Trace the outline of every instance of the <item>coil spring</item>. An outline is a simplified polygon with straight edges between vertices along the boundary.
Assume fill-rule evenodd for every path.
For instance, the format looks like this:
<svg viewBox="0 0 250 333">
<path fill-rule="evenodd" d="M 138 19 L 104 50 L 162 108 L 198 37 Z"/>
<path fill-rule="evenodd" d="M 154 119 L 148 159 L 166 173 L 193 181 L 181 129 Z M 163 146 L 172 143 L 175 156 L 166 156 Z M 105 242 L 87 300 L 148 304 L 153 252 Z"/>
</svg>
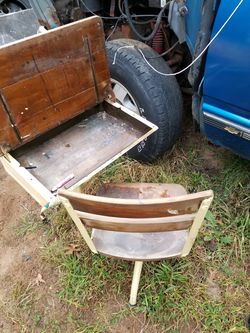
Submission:
<svg viewBox="0 0 250 333">
<path fill-rule="evenodd" d="M 157 53 L 161 54 L 163 52 L 164 46 L 164 34 L 162 28 L 160 27 L 157 31 L 152 41 L 152 47 Z"/>
</svg>

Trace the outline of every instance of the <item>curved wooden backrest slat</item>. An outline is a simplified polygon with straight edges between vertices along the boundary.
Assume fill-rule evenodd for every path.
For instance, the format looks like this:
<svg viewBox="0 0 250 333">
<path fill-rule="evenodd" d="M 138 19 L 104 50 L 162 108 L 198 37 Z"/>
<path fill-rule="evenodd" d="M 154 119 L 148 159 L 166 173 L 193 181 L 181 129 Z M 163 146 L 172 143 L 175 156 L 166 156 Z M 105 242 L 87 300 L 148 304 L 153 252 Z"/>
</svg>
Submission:
<svg viewBox="0 0 250 333">
<path fill-rule="evenodd" d="M 213 196 L 213 192 L 210 190 L 192 194 L 188 194 L 169 198 L 147 199 L 121 199 L 89 195 L 63 190 L 59 190 L 58 195 L 68 199 L 75 210 L 99 215 L 130 218 L 151 218 L 182 215 L 196 213 L 202 201 Z"/>
<path fill-rule="evenodd" d="M 160 232 L 181 230 L 185 230 L 189 228 L 192 224 L 195 216 L 195 214 L 189 214 L 176 216 L 172 217 L 146 218 L 124 218 L 108 216 L 98 215 L 84 212 L 80 211 L 76 211 L 76 213 L 81 220 L 88 226 L 92 228 L 104 230 L 124 232 Z"/>
</svg>

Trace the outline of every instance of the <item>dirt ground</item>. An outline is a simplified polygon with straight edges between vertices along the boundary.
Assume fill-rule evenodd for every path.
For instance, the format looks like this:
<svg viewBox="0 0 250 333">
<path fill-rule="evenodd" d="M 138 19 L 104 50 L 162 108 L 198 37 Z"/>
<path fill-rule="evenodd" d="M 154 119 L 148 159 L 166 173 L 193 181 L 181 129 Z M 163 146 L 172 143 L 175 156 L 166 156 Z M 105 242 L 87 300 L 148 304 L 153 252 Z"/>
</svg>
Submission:
<svg viewBox="0 0 250 333">
<path fill-rule="evenodd" d="M 125 297 L 117 296 L 117 290 L 102 294 L 100 300 L 94 297 L 80 308 L 61 299 L 57 293 L 61 290 L 60 279 L 60 265 L 55 265 L 45 260 L 42 254 L 45 244 L 56 242 L 56 233 L 50 233 L 50 226 L 42 225 L 40 218 L 40 206 L 0 167 L 0 328 L 0 333 L 125 333 L 161 333 L 165 332 L 182 333 L 197 333 L 201 332 L 222 333 L 227 332 L 221 329 L 213 330 L 209 329 L 202 331 L 197 324 L 201 320 L 182 323 L 182 316 L 179 317 L 178 330 L 175 329 L 175 321 L 171 326 L 171 318 L 166 324 L 169 328 L 163 331 L 141 312 L 129 309 L 126 302 L 127 291 L 125 287 Z M 218 287 L 214 282 L 213 274 L 219 270 L 222 276 L 225 272 L 215 265 L 215 269 L 209 273 L 207 283 L 209 289 L 207 294 L 213 299 L 209 302 L 202 290 L 196 290 L 208 305 L 212 304 L 214 308 L 208 307 L 202 319 L 211 318 L 214 312 L 217 316 L 213 324 L 220 321 L 228 302 L 225 297 L 225 308 L 220 308 L 223 301 L 222 292 L 230 299 L 230 294 L 227 290 L 234 290 L 235 296 L 232 301 L 235 306 L 229 304 L 229 312 L 231 317 L 236 318 L 239 312 L 246 314 L 244 302 L 241 297 L 246 293 L 242 289 L 242 283 L 246 283 L 244 272 L 240 273 L 234 278 L 229 276 L 223 279 L 231 285 Z M 230 154 L 207 144 L 206 148 L 199 152 L 200 164 L 194 159 L 191 169 L 194 173 L 191 177 L 187 178 L 188 168 L 179 180 L 194 186 L 198 183 L 217 176 L 224 167 L 224 159 Z M 180 149 L 172 158 L 167 167 L 164 161 L 157 169 L 145 166 L 136 165 L 135 169 L 126 168 L 132 179 L 142 178 L 135 174 L 142 172 L 144 181 L 147 181 L 147 175 L 160 177 L 163 165 L 166 168 L 171 167 L 175 170 L 186 163 L 187 158 Z M 206 258 L 206 248 L 203 246 L 204 259 L 198 250 L 202 249 L 201 245 L 197 246 L 197 251 L 193 258 L 200 255 L 197 259 L 198 265 L 203 265 L 203 261 L 210 263 L 215 253 L 211 241 L 206 241 L 204 246 L 211 245 Z M 240 172 L 235 174 L 240 180 L 240 189 L 236 186 L 233 194 L 243 190 L 241 199 L 235 196 L 234 204 L 236 208 L 241 204 L 241 200 L 248 200 L 244 193 L 244 179 Z M 194 149 L 200 146 L 200 136 L 187 135 L 192 137 L 192 141 L 186 143 L 186 151 L 190 152 L 190 160 Z M 221 244 L 218 253 L 227 247 L 227 243 Z M 223 238 L 221 229 L 218 234 L 225 243 L 229 240 Z M 230 181 L 229 185 L 235 181 L 230 178 L 231 170 L 228 175 Z M 237 327 L 243 326 L 230 326 L 235 328 L 230 332 L 237 332 Z M 221 217 L 216 217 L 222 226 Z M 232 194 L 228 200 L 234 200 L 234 196 Z M 28 216 L 26 223 L 21 220 Z M 244 166 L 244 161 L 236 161 Z M 198 269 L 196 278 L 200 278 Z M 238 332 L 246 332 L 246 330 L 242 329 Z M 232 258 L 232 273 L 234 265 Z M 203 187 L 209 186 L 205 182 Z M 200 179 L 200 174 L 205 175 Z M 117 267 L 113 265 L 113 271 Z M 127 287 L 130 288 L 130 280 Z M 244 215 L 242 210 L 242 220 Z"/>
<path fill-rule="evenodd" d="M 47 236 L 41 230 L 25 235 L 20 234 L 20 219 L 24 216 L 33 216 L 39 220 L 40 207 L 4 170 L 1 165 L 0 170 L 0 185 L 1 189 L 0 196 L 0 333 L 40 332 L 53 333 L 58 331 L 57 327 L 60 327 L 60 332 L 75 332 L 76 328 L 70 323 L 69 314 L 73 316 L 78 316 L 77 311 L 60 300 L 56 294 L 58 290 L 58 271 L 43 260 L 40 254 L 41 249 Z M 160 332 L 153 325 L 149 326 L 144 316 L 139 314 L 138 316 L 126 317 L 117 324 L 111 332 L 131 333 L 146 332 L 155 333 Z M 108 320 L 109 316 L 120 311 L 125 306 L 118 299 L 110 297 L 107 301 L 106 306 L 95 310 L 88 309 L 82 315 L 82 319 L 91 322 L 95 322 L 98 317 L 102 320 Z M 38 322 L 48 321 L 47 330 L 45 322 L 41 323 L 43 328 L 39 327 Z M 28 310 L 28 306 L 32 303 L 32 310 Z M 46 318 L 41 318 L 41 314 L 45 314 Z M 83 327 L 83 330 L 78 332 L 85 332 Z M 86 332 L 92 332 L 91 329 Z"/>
<path fill-rule="evenodd" d="M 18 226 L 20 221 L 20 217 L 32 213 L 37 214 L 39 211 L 39 207 L 19 185 L 7 175 L 2 166 L 0 169 L 0 182 L 1 186 L 0 201 L 0 231 L 1 235 L 0 250 L 0 301 L 2 312 L 0 312 L 0 324 L 1 332 L 19 332 L 20 328 L 19 323 L 13 318 L 9 312 L 9 301 L 12 295 L 14 286 L 18 283 L 23 286 L 28 285 L 33 283 L 38 274 L 42 269 L 39 259 L 38 250 L 41 245 L 41 241 L 39 237 L 34 236 L 30 236 L 24 239 L 17 234 Z M 45 290 L 45 285 L 41 287 Z M 8 305 L 4 304 L 8 302 Z"/>
</svg>

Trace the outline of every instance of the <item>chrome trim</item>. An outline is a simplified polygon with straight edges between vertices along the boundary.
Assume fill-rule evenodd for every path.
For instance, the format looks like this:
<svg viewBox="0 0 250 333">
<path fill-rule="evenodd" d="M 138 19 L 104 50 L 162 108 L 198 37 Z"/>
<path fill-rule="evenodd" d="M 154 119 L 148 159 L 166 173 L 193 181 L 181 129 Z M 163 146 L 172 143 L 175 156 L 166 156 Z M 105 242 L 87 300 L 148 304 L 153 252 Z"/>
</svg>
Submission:
<svg viewBox="0 0 250 333">
<path fill-rule="evenodd" d="M 205 111 L 204 114 L 204 122 L 209 125 L 217 128 L 233 135 L 235 135 L 242 138 L 250 141 L 250 129 L 240 125 L 234 123 L 230 121 L 212 114 Z"/>
</svg>

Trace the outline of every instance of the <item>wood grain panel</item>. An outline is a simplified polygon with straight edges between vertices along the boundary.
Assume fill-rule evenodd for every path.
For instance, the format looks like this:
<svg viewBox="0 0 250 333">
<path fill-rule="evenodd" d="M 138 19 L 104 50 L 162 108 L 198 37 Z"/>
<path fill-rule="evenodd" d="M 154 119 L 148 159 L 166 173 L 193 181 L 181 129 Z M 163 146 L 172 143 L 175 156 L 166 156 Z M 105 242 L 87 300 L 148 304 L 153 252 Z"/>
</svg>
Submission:
<svg viewBox="0 0 250 333">
<path fill-rule="evenodd" d="M 7 114 L 2 103 L 0 101 L 0 146 L 6 147 L 7 145 L 16 146 L 20 143 L 18 138 L 15 132 L 13 127 L 12 127 Z"/>
<path fill-rule="evenodd" d="M 68 115 L 69 109 L 76 115 L 83 112 L 83 111 L 92 107 L 96 105 L 97 102 L 95 88 L 90 88 L 92 89 L 85 90 L 85 91 L 73 96 L 72 97 L 57 104 L 56 107 L 59 113 L 58 117 L 61 121 Z"/>
<path fill-rule="evenodd" d="M 56 36 L 48 34 L 47 39 L 45 40 L 38 41 L 36 47 L 32 47 L 32 53 L 37 67 L 39 72 L 43 72 L 64 64 L 71 62 L 76 59 L 80 59 L 86 56 L 87 52 L 84 46 L 84 41 L 81 35 L 79 36 L 76 32 L 70 36 L 69 39 L 67 35 L 63 36 L 62 32 L 59 31 Z"/>
<path fill-rule="evenodd" d="M 160 232 L 182 230 L 186 230 L 192 225 L 195 215 L 196 214 L 189 214 L 178 216 L 173 216 L 153 218 L 122 218 L 118 217 L 97 215 L 83 212 L 79 211 L 75 211 L 80 219 L 85 222 L 86 225 L 92 228 L 104 230 L 123 232 Z"/>
<path fill-rule="evenodd" d="M 102 51 L 98 52 L 93 55 L 94 63 L 94 68 L 97 76 L 97 78 L 99 73 L 104 71 L 108 72 L 108 67 L 106 65 L 106 61 L 107 61 L 106 57 L 106 53 Z M 99 80 L 98 82 L 100 82 Z"/>
<path fill-rule="evenodd" d="M 55 29 L 43 34 L 33 36 L 4 47 L 0 47 L 0 68 L 1 72 L 0 83 L 1 93 L 20 135 L 25 142 L 30 140 L 69 119 L 103 101 L 105 94 L 105 90 L 110 83 L 110 80 L 104 42 L 104 36 L 101 18 L 93 17 Z M 12 141 L 12 149 L 17 146 Z"/>
<path fill-rule="evenodd" d="M 99 31 L 97 34 L 95 30 L 95 38 L 90 39 L 88 40 L 88 44 L 91 50 L 91 53 L 94 54 L 105 48 L 105 40 L 99 35 L 98 37 Z M 87 46 L 85 43 L 84 47 L 86 48 Z M 83 38 L 85 41 L 86 43 L 86 39 Z M 85 34 L 85 38 L 87 37 Z"/>
<path fill-rule="evenodd" d="M 53 104 L 56 104 L 73 96 L 85 90 L 89 89 L 89 87 L 93 86 L 93 78 L 92 74 L 88 69 L 89 63 L 87 59 L 81 59 L 73 62 L 56 67 L 53 69 L 42 74 L 43 79 L 48 93 Z"/>
<path fill-rule="evenodd" d="M 33 119 L 32 123 L 27 119 L 19 125 L 19 130 L 23 140 L 30 141 L 30 138 L 38 136 L 41 132 L 45 132 L 61 124 L 67 117 L 69 108 L 76 115 L 82 113 L 86 107 L 89 108 L 93 107 L 95 104 L 95 90 L 96 89 L 92 88 L 87 91 L 82 92 L 60 103 L 55 106 L 51 106 L 46 109 L 40 111 L 33 115 Z"/>
<path fill-rule="evenodd" d="M 63 190 L 59 190 L 59 195 L 67 198 L 70 202 L 75 210 L 82 211 L 89 213 L 116 217 L 137 218 L 150 218 L 172 216 L 195 213 L 203 200 L 209 198 L 213 195 L 211 191 L 205 191 L 193 194 L 184 195 L 173 198 L 145 199 L 120 199 L 104 197 L 75 193 Z"/>
<path fill-rule="evenodd" d="M 34 75 L 34 73 L 47 71 L 56 66 L 70 62 L 83 57 L 88 54 L 88 49 L 86 39 L 90 41 L 92 54 L 104 49 L 104 36 L 102 28 L 102 20 L 96 17 L 93 17 L 79 21 L 51 30 L 46 33 L 26 38 L 23 40 L 18 41 L 14 44 L 0 47 L 0 68 L 1 72 L 0 81 L 0 89 L 18 81 Z"/>
<path fill-rule="evenodd" d="M 2 93 L 15 120 L 15 123 L 18 128 L 25 121 L 32 121 L 34 116 L 39 112 L 51 106 L 51 102 L 50 98 L 47 93 L 46 87 L 40 74 L 33 77 L 19 82 L 18 82 L 3 89 Z"/>
<path fill-rule="evenodd" d="M 23 119 L 23 120 L 19 125 L 19 131 L 23 142 L 27 142 L 31 140 L 33 138 L 37 136 L 42 132 L 46 132 L 46 131 L 55 127 L 55 121 L 57 118 L 56 109 L 52 106 L 47 107 L 49 108 L 44 109 L 39 112 L 35 113 L 32 117 L 32 123 L 29 118 Z M 58 120 L 58 124 L 60 123 Z"/>
<path fill-rule="evenodd" d="M 3 88 L 14 83 L 32 76 L 38 74 L 38 71 L 32 55 L 31 49 L 28 47 L 21 47 L 17 44 L 6 47 L 0 47 L 0 88 Z"/>
</svg>

